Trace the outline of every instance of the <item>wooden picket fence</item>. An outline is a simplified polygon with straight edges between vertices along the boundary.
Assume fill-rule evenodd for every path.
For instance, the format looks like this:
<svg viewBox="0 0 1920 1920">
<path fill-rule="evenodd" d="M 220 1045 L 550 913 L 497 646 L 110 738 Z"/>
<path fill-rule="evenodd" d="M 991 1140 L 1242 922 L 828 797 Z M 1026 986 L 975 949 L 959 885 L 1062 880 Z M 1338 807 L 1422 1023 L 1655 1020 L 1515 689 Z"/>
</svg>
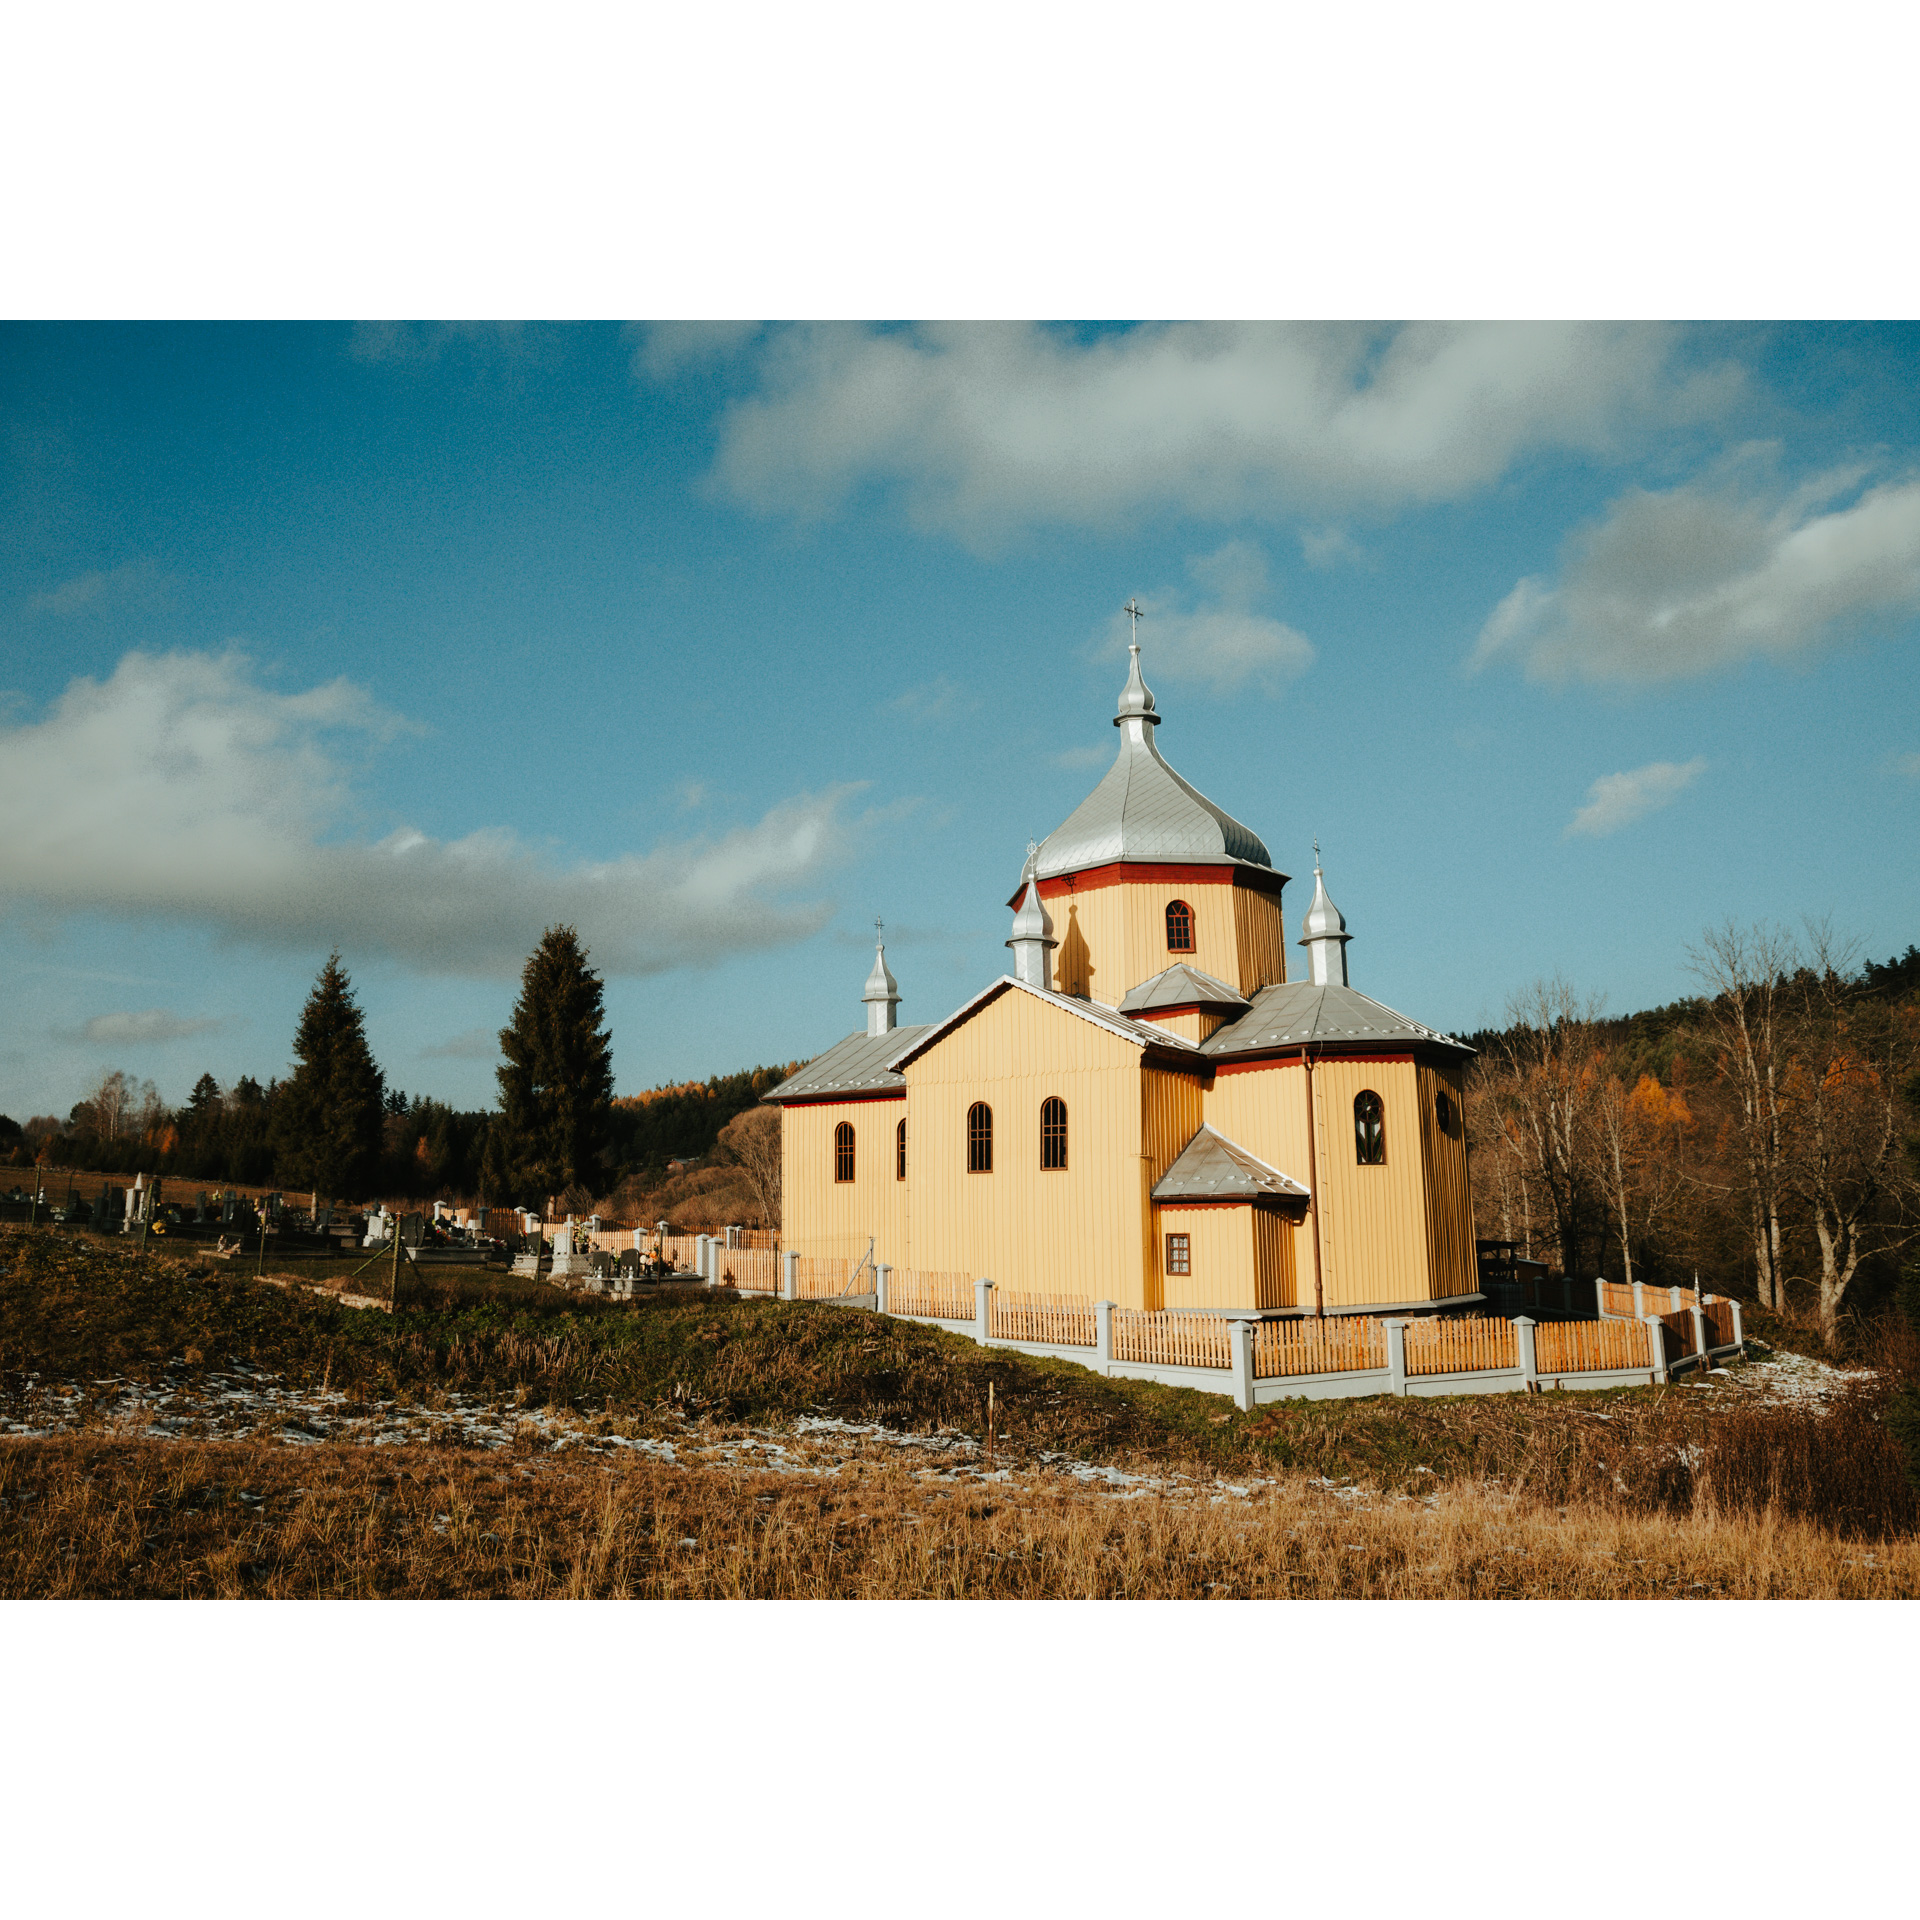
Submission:
<svg viewBox="0 0 1920 1920">
<path fill-rule="evenodd" d="M 682 1234 L 668 1234 L 660 1237 L 661 1256 L 676 1270 L 692 1270 L 695 1264 L 697 1236 Z"/>
<path fill-rule="evenodd" d="M 1229 1368 L 1231 1363 L 1229 1322 L 1216 1316 L 1144 1311 L 1115 1307 L 1112 1317 L 1112 1358 L 1117 1361 L 1174 1366 Z"/>
<path fill-rule="evenodd" d="M 973 1322 L 977 1315 L 976 1283 L 968 1274 L 957 1272 L 924 1272 L 895 1268 L 889 1274 L 887 1304 L 889 1313 L 912 1317 Z"/>
<path fill-rule="evenodd" d="M 1536 1370 L 1540 1376 L 1556 1376 L 1583 1372 L 1646 1368 L 1650 1363 L 1649 1339 L 1644 1324 L 1629 1318 L 1587 1322 L 1552 1322 L 1539 1324 L 1534 1330 Z"/>
<path fill-rule="evenodd" d="M 824 1299 L 840 1297 L 846 1293 L 854 1263 L 845 1258 L 799 1255 L 795 1262 L 795 1297 L 799 1299 Z"/>
<path fill-rule="evenodd" d="M 1263 1321 L 1256 1324 L 1254 1340 L 1254 1377 L 1272 1378 L 1384 1368 L 1387 1364 L 1386 1329 L 1374 1318 L 1359 1316 L 1324 1320 Z"/>
<path fill-rule="evenodd" d="M 1405 1340 L 1407 1373 L 1411 1376 L 1512 1368 L 1518 1365 L 1516 1328 L 1509 1321 L 1464 1319 L 1414 1320 L 1407 1325 Z"/>
<path fill-rule="evenodd" d="M 1097 1344 L 1096 1318 L 1091 1301 L 1083 1296 L 1007 1293 L 995 1287 L 991 1295 L 990 1337 L 1054 1345 L 1092 1347 Z"/>
<path fill-rule="evenodd" d="M 738 1230 L 739 1249 L 759 1251 L 777 1251 L 779 1246 L 779 1236 L 776 1230 L 742 1228 Z"/>
<path fill-rule="evenodd" d="M 1703 1309 L 1708 1328 L 1708 1340 L 1711 1347 L 1730 1346 L 1735 1340 L 1735 1327 L 1732 1302 L 1723 1298 L 1711 1298 Z"/>
<path fill-rule="evenodd" d="M 1632 1286 L 1604 1280 L 1600 1282 L 1599 1310 L 1603 1315 L 1631 1319 L 1637 1317 Z"/>
<path fill-rule="evenodd" d="M 776 1293 L 780 1290 L 780 1253 L 770 1248 L 722 1248 L 716 1254 L 718 1276 L 721 1284 L 753 1291 Z"/>
</svg>

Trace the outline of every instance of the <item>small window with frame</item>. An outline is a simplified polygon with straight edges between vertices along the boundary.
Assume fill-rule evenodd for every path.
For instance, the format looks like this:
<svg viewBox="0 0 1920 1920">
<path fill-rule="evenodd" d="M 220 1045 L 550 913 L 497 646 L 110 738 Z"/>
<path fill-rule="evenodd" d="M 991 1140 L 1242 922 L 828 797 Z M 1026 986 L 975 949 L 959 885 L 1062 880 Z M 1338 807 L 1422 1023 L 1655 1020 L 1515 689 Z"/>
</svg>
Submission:
<svg viewBox="0 0 1920 1920">
<path fill-rule="evenodd" d="M 1168 904 L 1165 913 L 1167 947 L 1170 952 L 1189 953 L 1195 951 L 1193 910 L 1187 902 L 1176 899 Z"/>
<path fill-rule="evenodd" d="M 1386 1164 L 1384 1125 L 1384 1104 L 1376 1091 L 1365 1090 L 1356 1095 L 1353 1105 L 1355 1130 L 1356 1164 L 1363 1166 L 1377 1166 Z"/>
<path fill-rule="evenodd" d="M 968 1114 L 968 1172 L 973 1173 L 990 1173 L 993 1169 L 993 1117 L 991 1108 L 986 1103 L 976 1102 L 970 1108 Z"/>
<path fill-rule="evenodd" d="M 849 1183 L 855 1179 L 855 1134 L 851 1124 L 843 1121 L 836 1126 L 834 1138 L 835 1158 L 835 1183 Z"/>
<path fill-rule="evenodd" d="M 906 1180 L 907 1168 L 907 1149 L 906 1120 L 904 1116 L 896 1125 L 896 1179 L 902 1181 Z"/>
<path fill-rule="evenodd" d="M 1165 1235 L 1166 1253 L 1166 1273 L 1170 1276 L 1190 1276 L 1191 1270 L 1190 1235 L 1184 1232 L 1170 1232 Z"/>
</svg>

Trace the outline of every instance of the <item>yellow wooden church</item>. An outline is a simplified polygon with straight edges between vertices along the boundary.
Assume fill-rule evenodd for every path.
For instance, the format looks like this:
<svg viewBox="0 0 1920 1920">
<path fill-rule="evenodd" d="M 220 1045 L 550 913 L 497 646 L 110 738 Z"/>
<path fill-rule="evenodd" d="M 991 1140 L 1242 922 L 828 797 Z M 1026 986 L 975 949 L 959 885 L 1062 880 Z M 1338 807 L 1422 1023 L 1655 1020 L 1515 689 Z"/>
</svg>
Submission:
<svg viewBox="0 0 1920 1920">
<path fill-rule="evenodd" d="M 1347 982 L 1347 930 L 1316 865 L 1301 977 L 1288 979 L 1283 886 L 1263 841 L 1188 784 L 1158 751 L 1156 700 L 1143 681 L 1137 645 L 1114 723 L 1121 735 L 1115 763 L 1075 813 L 1030 853 L 1013 901 L 1012 969 L 935 1025 L 898 1026 L 899 989 L 880 947 L 863 995 L 868 1022 L 765 1096 L 782 1108 L 784 1243 L 803 1254 L 873 1260 L 911 1271 L 988 1277 L 1010 1292 L 1111 1300 L 1131 1308 L 1330 1315 L 1459 1307 L 1479 1300 L 1460 1082 L 1469 1049 L 1355 991 Z"/>
</svg>

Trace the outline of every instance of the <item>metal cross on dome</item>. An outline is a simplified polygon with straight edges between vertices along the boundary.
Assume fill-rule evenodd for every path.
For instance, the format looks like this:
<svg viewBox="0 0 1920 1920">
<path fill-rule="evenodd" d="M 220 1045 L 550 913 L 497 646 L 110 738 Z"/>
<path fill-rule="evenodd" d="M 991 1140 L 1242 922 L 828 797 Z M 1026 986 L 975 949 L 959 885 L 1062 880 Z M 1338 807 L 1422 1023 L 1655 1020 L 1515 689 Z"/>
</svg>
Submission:
<svg viewBox="0 0 1920 1920">
<path fill-rule="evenodd" d="M 876 944 L 880 944 L 883 931 L 883 920 L 877 915 L 874 923 L 876 931 Z"/>
<path fill-rule="evenodd" d="M 1138 620 L 1144 616 L 1144 611 L 1138 604 L 1137 595 L 1131 597 L 1122 610 L 1132 621 L 1132 636 L 1130 644 L 1136 651 L 1138 644 L 1137 634 Z"/>
</svg>

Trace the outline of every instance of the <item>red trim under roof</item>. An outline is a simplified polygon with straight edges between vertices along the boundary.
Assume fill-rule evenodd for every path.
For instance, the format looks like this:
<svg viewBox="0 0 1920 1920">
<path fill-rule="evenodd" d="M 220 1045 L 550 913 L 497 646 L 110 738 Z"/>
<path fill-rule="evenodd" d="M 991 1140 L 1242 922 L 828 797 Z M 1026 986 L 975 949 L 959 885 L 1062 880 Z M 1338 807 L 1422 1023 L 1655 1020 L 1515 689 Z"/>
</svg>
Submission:
<svg viewBox="0 0 1920 1920">
<path fill-rule="evenodd" d="M 1263 1055 L 1252 1059 L 1214 1058 L 1214 1073 L 1216 1078 L 1237 1073 L 1288 1067 L 1299 1063 L 1303 1043 L 1274 1043 L 1289 1048 L 1288 1052 Z M 1414 1063 L 1415 1055 L 1409 1051 L 1374 1052 L 1361 1047 L 1327 1047 L 1317 1042 L 1312 1044 L 1316 1060 L 1340 1060 L 1391 1063 Z"/>
<path fill-rule="evenodd" d="M 906 1088 L 885 1089 L 862 1093 L 799 1095 L 773 1104 L 788 1106 L 805 1106 L 856 1104 L 878 1101 L 901 1100 L 906 1099 Z"/>
<path fill-rule="evenodd" d="M 1038 886 L 1043 900 L 1125 884 L 1188 886 L 1228 885 L 1280 896 L 1287 877 L 1265 869 L 1227 862 L 1200 864 L 1172 864 L 1120 861 L 1041 879 Z M 1006 904 L 1016 909 L 1024 891 L 1021 887 Z"/>
</svg>

